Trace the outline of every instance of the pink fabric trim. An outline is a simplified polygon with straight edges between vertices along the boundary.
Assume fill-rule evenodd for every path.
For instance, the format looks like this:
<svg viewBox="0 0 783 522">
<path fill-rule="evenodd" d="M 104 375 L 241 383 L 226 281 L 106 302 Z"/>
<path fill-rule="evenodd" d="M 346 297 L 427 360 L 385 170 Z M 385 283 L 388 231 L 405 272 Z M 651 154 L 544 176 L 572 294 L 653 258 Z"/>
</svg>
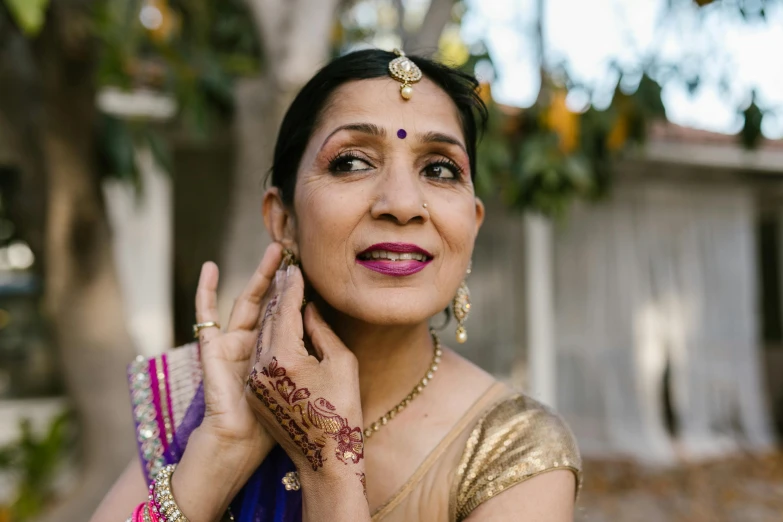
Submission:
<svg viewBox="0 0 783 522">
<path fill-rule="evenodd" d="M 169 445 L 165 433 L 165 426 L 161 409 L 162 408 L 157 371 L 156 359 L 150 359 L 149 363 L 150 369 L 150 376 L 152 387 L 153 403 L 155 410 L 156 422 L 160 433 L 159 438 L 165 453 Z"/>
</svg>

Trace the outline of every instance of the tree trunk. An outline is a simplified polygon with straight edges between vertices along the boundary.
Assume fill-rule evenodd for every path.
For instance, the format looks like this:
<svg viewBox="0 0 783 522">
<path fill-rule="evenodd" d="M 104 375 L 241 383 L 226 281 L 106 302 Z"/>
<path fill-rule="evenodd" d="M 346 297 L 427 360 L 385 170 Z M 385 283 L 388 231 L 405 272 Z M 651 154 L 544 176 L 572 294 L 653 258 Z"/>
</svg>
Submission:
<svg viewBox="0 0 783 522">
<path fill-rule="evenodd" d="M 452 17 L 452 10 L 455 3 L 454 0 L 432 0 L 422 23 L 422 24 L 415 33 L 408 35 L 401 35 L 403 39 L 405 50 L 413 54 L 417 54 L 423 56 L 433 56 L 437 51 L 440 37 L 444 29 Z"/>
<path fill-rule="evenodd" d="M 86 520 L 134 452 L 135 447 L 126 386 L 125 366 L 133 357 L 134 351 L 124 325 L 121 300 L 98 173 L 95 167 L 94 135 L 95 97 L 93 71 L 95 43 L 90 37 L 88 11 L 92 1 L 53 2 L 49 10 L 47 24 L 37 43 L 43 90 L 44 123 L 40 129 L 49 186 L 47 214 L 45 277 L 45 305 L 52 322 L 67 387 L 80 421 L 82 476 L 72 495 L 44 519 L 49 520 Z"/>
</svg>

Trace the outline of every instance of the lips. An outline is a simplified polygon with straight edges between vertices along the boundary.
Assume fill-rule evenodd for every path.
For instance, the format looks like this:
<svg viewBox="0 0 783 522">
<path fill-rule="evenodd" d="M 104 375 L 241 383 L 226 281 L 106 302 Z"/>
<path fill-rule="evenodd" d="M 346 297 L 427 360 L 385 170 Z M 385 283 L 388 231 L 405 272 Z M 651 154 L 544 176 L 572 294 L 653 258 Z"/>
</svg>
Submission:
<svg viewBox="0 0 783 522">
<path fill-rule="evenodd" d="M 377 243 L 364 250 L 357 255 L 357 263 L 371 270 L 385 275 L 396 276 L 405 276 L 414 274 L 424 269 L 431 261 L 434 256 L 424 249 L 414 244 L 404 243 Z"/>
</svg>

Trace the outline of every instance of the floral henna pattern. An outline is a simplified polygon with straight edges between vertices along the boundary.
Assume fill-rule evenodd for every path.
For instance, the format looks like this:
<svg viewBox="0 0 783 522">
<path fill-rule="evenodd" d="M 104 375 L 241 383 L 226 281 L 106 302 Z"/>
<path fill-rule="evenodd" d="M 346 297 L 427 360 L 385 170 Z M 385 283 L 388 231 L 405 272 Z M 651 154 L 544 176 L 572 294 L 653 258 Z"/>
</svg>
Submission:
<svg viewBox="0 0 783 522">
<path fill-rule="evenodd" d="M 277 360 L 274 356 L 268 367 L 263 367 L 260 372 L 253 369 L 248 381 L 252 391 L 275 415 L 277 420 L 303 452 L 315 471 L 324 464 L 321 449 L 325 446 L 326 436 L 336 442 L 335 455 L 343 464 L 358 463 L 363 457 L 363 434 L 360 427 L 350 427 L 347 420 L 335 412 L 336 408 L 323 397 L 310 402 L 310 391 L 306 388 L 297 388 L 295 383 L 287 376 L 285 368 L 279 365 Z M 282 407 L 270 394 L 271 387 L 291 408 Z M 307 432 L 313 428 L 321 432 L 311 442 Z M 301 426 L 288 413 L 297 412 L 301 420 Z M 261 375 L 267 378 L 267 386 L 261 383 Z"/>
<path fill-rule="evenodd" d="M 356 464 L 363 456 L 363 431 L 358 427 L 351 428 L 346 419 L 334 413 L 335 407 L 325 399 L 319 398 L 314 403 L 308 402 L 306 411 L 303 416 L 309 424 L 321 429 L 338 444 L 334 452 L 338 459 L 346 464 L 350 461 Z"/>
<path fill-rule="evenodd" d="M 325 445 L 323 441 L 317 440 L 311 441 L 304 430 L 285 410 L 271 395 L 269 390 L 265 385 L 260 382 L 259 374 L 254 368 L 251 372 L 248 383 L 252 391 L 265 405 L 274 415 L 277 421 L 288 434 L 290 438 L 301 450 L 315 472 L 323 465 L 322 449 Z"/>
</svg>

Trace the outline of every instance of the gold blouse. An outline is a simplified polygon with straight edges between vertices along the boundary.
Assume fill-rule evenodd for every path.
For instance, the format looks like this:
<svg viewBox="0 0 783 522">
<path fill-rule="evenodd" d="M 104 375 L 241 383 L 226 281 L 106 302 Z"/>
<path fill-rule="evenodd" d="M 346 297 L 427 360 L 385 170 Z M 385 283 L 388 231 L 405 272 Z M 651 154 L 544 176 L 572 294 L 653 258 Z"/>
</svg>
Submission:
<svg viewBox="0 0 783 522">
<path fill-rule="evenodd" d="M 578 489 L 581 485 L 581 459 L 574 436 L 560 416 L 542 404 L 497 382 L 478 400 L 425 460 L 403 487 L 373 513 L 372 521 L 399 522 L 416 520 L 460 522 L 481 504 L 515 485 L 544 472 L 557 469 L 571 470 L 575 475 Z"/>
</svg>

